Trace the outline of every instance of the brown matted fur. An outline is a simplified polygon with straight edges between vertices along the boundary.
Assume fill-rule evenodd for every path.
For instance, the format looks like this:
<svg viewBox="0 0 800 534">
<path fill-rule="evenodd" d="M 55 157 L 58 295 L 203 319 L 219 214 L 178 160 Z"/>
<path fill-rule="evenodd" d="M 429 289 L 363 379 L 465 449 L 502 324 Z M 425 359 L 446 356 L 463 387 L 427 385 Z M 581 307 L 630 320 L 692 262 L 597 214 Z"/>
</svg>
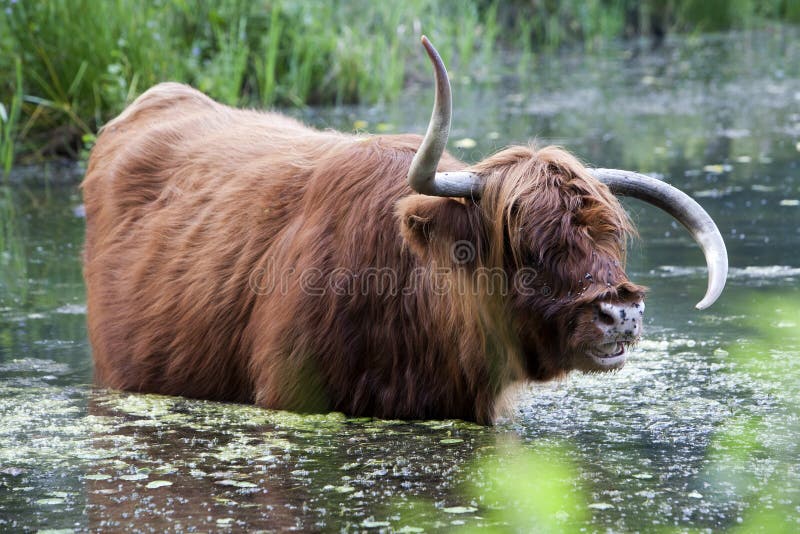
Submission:
<svg viewBox="0 0 800 534">
<path fill-rule="evenodd" d="M 83 188 L 87 217 L 85 260 L 89 329 L 98 384 L 116 388 L 239 402 L 253 402 L 265 407 L 306 411 L 340 410 L 348 414 L 398 418 L 458 418 L 490 423 L 503 388 L 525 379 L 547 380 L 587 366 L 585 351 L 602 336 L 592 319 L 594 301 L 641 299 L 644 289 L 629 282 L 623 270 L 625 241 L 632 228 L 617 199 L 572 156 L 559 148 L 511 147 L 469 168 L 485 177 L 484 197 L 478 202 L 420 195 L 411 191 L 404 179 L 421 138 L 415 135 L 357 136 L 311 129 L 283 115 L 227 108 L 183 84 L 161 84 L 147 91 L 103 130 L 92 152 Z M 376 272 L 387 273 L 391 291 L 379 283 L 351 284 L 359 290 L 338 291 L 337 283 Z M 446 153 L 438 166 L 441 171 L 463 169 L 465 165 Z M 256 273 L 271 273 L 280 283 L 254 287 Z M 473 254 L 456 261 L 453 246 L 467 242 Z M 491 277 L 499 273 L 506 282 L 505 291 L 496 291 Z M 443 275 L 450 290 L 440 291 Z"/>
</svg>

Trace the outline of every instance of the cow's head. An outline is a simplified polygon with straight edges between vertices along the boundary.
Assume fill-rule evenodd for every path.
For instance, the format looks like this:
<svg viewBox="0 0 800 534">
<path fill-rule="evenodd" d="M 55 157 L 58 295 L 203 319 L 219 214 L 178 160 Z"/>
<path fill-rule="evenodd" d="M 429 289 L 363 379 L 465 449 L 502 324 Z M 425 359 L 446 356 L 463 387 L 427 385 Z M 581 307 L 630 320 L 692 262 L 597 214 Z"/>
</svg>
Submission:
<svg viewBox="0 0 800 534">
<path fill-rule="evenodd" d="M 403 237 L 416 254 L 444 266 L 450 265 L 483 277 L 482 288 L 501 270 L 508 284 L 501 303 L 490 311 L 504 322 L 523 354 L 528 377 L 545 380 L 573 369 L 596 371 L 615 370 L 624 364 L 628 346 L 638 339 L 642 330 L 645 288 L 630 282 L 624 270 L 626 240 L 634 231 L 615 195 L 633 196 L 665 210 L 689 230 L 705 254 L 709 272 L 708 290 L 697 308 L 708 308 L 721 294 L 727 275 L 727 256 L 724 242 L 713 220 L 691 197 L 663 182 L 634 172 L 587 168 L 561 148 L 510 147 L 463 171 L 436 172 L 449 134 L 451 107 L 450 86 L 442 59 L 424 36 L 422 41 L 434 66 L 437 82 L 434 109 L 428 130 L 407 174 L 410 186 L 420 194 L 403 199 L 398 207 Z M 483 320 L 492 324 L 497 317 Z"/>
</svg>

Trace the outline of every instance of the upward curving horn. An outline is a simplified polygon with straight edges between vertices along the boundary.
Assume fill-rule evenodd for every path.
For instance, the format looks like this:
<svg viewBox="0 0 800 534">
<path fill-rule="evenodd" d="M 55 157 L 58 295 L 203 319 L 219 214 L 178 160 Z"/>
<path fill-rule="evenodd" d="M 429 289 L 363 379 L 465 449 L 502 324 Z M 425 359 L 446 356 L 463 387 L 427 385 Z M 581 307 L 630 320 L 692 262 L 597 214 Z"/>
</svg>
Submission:
<svg viewBox="0 0 800 534">
<path fill-rule="evenodd" d="M 407 177 L 410 187 L 418 193 L 435 196 L 479 198 L 482 190 L 483 184 L 479 176 L 470 172 L 449 172 L 437 173 L 438 164 L 447 142 L 451 121 L 452 103 L 450 83 L 443 61 L 437 51 L 426 37 L 422 36 L 421 41 L 434 67 L 436 90 L 433 110 L 426 134 L 412 162 Z"/>
<path fill-rule="evenodd" d="M 696 201 L 680 190 L 664 182 L 645 175 L 629 171 L 610 169 L 587 169 L 595 178 L 608 186 L 613 194 L 625 196 L 630 196 L 644 201 L 664 210 L 687 228 L 704 253 L 708 268 L 708 284 L 705 296 L 695 307 L 699 309 L 706 309 L 715 302 L 725 286 L 728 269 L 728 259 L 725 243 L 716 225 L 710 216 Z"/>
</svg>

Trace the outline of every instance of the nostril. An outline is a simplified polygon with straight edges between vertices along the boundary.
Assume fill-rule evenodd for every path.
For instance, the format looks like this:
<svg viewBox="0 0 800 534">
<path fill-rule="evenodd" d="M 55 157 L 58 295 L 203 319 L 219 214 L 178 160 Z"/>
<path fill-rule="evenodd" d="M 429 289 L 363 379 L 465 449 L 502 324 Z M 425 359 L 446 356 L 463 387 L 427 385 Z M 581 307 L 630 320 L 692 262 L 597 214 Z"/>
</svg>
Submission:
<svg viewBox="0 0 800 534">
<path fill-rule="evenodd" d="M 610 326 L 614 325 L 616 321 L 613 316 L 609 313 L 598 307 L 597 312 L 597 317 L 598 321 L 606 325 Z"/>
</svg>

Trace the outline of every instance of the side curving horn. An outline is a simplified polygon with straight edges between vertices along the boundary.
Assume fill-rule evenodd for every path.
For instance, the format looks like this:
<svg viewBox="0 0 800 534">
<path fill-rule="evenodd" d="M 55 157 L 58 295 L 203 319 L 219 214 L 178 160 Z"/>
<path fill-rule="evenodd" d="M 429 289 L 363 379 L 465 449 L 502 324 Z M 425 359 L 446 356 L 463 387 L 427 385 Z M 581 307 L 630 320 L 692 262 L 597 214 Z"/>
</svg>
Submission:
<svg viewBox="0 0 800 534">
<path fill-rule="evenodd" d="M 708 308 L 716 301 L 725 286 L 728 269 L 727 251 L 721 235 L 712 218 L 699 204 L 686 194 L 670 185 L 648 176 L 628 171 L 608 169 L 587 169 L 597 180 L 607 185 L 613 194 L 634 197 L 649 203 L 665 211 L 685 226 L 702 249 L 708 266 L 708 287 L 704 298 L 695 306 L 699 309 Z M 436 84 L 434 106 L 426 134 L 412 161 L 407 177 L 410 187 L 418 193 L 434 196 L 480 198 L 483 190 L 483 179 L 478 175 L 468 171 L 437 172 L 438 163 L 446 146 L 450 128 L 452 108 L 451 89 L 446 69 L 440 55 L 426 37 L 422 36 L 422 43 L 433 65 Z"/>
<path fill-rule="evenodd" d="M 695 307 L 699 309 L 706 309 L 715 302 L 725 286 L 728 269 L 728 259 L 725 243 L 716 225 L 710 216 L 696 201 L 680 190 L 664 182 L 645 175 L 629 171 L 610 169 L 587 169 L 597 180 L 607 185 L 613 194 L 637 198 L 664 210 L 687 228 L 704 253 L 708 268 L 708 284 L 705 296 Z"/>
<path fill-rule="evenodd" d="M 479 176 L 470 172 L 448 172 L 436 173 L 438 164 L 447 142 L 451 121 L 452 103 L 450 83 L 443 61 L 437 51 L 426 37 L 422 36 L 421 41 L 434 67 L 436 90 L 433 110 L 426 134 L 412 162 L 407 177 L 410 187 L 418 193 L 434 196 L 480 198 L 483 184 Z"/>
</svg>

